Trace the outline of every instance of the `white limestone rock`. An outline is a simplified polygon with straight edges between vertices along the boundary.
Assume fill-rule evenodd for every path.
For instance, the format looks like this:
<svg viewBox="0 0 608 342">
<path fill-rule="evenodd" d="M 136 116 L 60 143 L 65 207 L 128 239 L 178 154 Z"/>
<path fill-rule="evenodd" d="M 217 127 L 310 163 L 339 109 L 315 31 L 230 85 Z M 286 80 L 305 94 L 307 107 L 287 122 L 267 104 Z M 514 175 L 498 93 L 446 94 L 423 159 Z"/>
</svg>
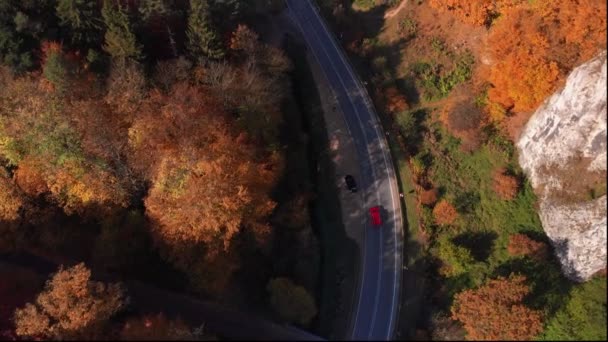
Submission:
<svg viewBox="0 0 608 342">
<path fill-rule="evenodd" d="M 606 195 L 592 200 L 585 192 L 599 182 L 605 182 L 607 155 L 607 73 L 606 50 L 597 57 L 573 70 L 567 79 L 565 87 L 550 97 L 534 114 L 526 125 L 516 145 L 519 151 L 519 162 L 526 173 L 539 198 L 540 205 L 539 215 L 545 231 L 555 247 L 565 275 L 574 280 L 581 281 L 586 280 L 597 271 L 606 267 L 606 236 L 607 228 L 606 211 Z"/>
</svg>

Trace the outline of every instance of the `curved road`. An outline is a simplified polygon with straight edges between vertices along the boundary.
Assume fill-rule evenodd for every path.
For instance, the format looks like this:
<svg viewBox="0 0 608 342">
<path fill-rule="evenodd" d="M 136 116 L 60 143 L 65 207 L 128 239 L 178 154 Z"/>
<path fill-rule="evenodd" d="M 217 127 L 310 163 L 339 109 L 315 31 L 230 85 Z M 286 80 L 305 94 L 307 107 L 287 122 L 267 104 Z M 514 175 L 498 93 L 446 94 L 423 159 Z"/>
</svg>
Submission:
<svg viewBox="0 0 608 342">
<path fill-rule="evenodd" d="M 348 128 L 356 147 L 361 177 L 357 181 L 361 190 L 359 194 L 366 208 L 361 208 L 361 229 L 364 229 L 364 241 L 359 241 L 362 253 L 361 259 L 360 276 L 351 319 L 350 335 L 345 338 L 356 340 L 391 340 L 396 329 L 401 285 L 402 268 L 403 230 L 399 194 L 389 150 L 380 124 L 370 100 L 339 47 L 311 0 L 286 0 L 289 16 L 301 32 L 310 50 L 320 65 L 343 111 Z M 378 229 L 372 227 L 368 215 L 368 208 L 379 204 L 382 208 L 383 225 Z"/>
</svg>

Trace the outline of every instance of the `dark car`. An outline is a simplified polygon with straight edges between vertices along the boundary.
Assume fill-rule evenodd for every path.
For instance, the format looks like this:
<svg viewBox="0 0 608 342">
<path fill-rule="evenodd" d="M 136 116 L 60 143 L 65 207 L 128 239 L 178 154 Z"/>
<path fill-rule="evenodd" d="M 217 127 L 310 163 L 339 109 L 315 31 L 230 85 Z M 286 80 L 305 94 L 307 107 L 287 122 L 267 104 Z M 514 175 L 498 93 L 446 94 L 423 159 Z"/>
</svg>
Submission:
<svg viewBox="0 0 608 342">
<path fill-rule="evenodd" d="M 353 176 L 351 175 L 346 175 L 345 178 L 344 177 L 348 190 L 349 190 L 354 193 L 355 192 L 357 191 L 357 186 Z"/>
</svg>

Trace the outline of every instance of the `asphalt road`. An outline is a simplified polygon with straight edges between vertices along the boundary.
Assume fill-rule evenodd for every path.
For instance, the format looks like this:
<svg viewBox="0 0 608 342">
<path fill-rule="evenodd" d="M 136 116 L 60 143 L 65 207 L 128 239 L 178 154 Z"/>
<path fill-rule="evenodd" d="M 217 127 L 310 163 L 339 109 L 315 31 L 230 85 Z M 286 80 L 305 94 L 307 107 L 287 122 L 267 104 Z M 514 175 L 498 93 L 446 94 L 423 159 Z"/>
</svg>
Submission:
<svg viewBox="0 0 608 342">
<path fill-rule="evenodd" d="M 365 229 L 364 240 L 359 241 L 362 253 L 360 278 L 351 319 L 351 335 L 347 338 L 355 340 L 391 340 L 396 329 L 401 287 L 403 243 L 403 222 L 401 214 L 399 194 L 393 165 L 383 131 L 372 104 L 338 45 L 311 0 L 286 0 L 290 18 L 300 30 L 310 51 L 320 65 L 343 111 L 348 128 L 356 147 L 360 178 L 357 181 L 360 189 L 358 193 L 366 207 L 361 209 L 361 229 Z M 382 206 L 383 225 L 379 228 L 372 227 L 367 209 L 376 205 Z"/>
</svg>

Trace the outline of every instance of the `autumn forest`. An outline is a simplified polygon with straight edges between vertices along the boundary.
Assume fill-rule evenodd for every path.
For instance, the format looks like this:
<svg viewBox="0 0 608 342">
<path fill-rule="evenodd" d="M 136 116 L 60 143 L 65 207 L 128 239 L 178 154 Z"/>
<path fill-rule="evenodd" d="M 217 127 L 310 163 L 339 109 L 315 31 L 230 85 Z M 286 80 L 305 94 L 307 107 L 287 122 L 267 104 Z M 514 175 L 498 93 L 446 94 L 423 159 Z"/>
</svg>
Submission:
<svg viewBox="0 0 608 342">
<path fill-rule="evenodd" d="M 298 126 L 284 126 L 290 115 L 298 117 L 297 108 L 289 113 L 287 103 L 293 102 L 290 86 L 291 62 L 278 44 L 264 43 L 250 24 L 276 7 L 273 1 L 96 1 L 62 0 L 44 2 L 3 0 L 0 7 L 0 253 L 27 253 L 62 265 L 42 289 L 40 277 L 28 271 L 3 271 L 0 296 L 13 299 L 0 310 L 0 329 L 8 336 L 24 338 L 144 338 L 217 339 L 213 332 L 199 331 L 197 336 L 180 318 L 168 317 L 162 312 L 143 312 L 136 310 L 109 321 L 128 306 L 128 290 L 116 280 L 135 279 L 235 307 L 249 307 L 306 327 L 316 315 L 315 280 L 316 264 L 301 263 L 294 272 L 291 266 L 304 253 L 314 253 L 315 236 L 307 213 L 312 191 L 306 171 L 287 173 L 286 155 L 295 151 L 279 129 L 295 129 L 289 134 L 300 135 Z M 110 274 L 107 282 L 93 280 L 96 274 Z M 292 250 L 277 248 L 291 240 Z M 302 285 L 298 272 L 310 280 Z"/>
</svg>

